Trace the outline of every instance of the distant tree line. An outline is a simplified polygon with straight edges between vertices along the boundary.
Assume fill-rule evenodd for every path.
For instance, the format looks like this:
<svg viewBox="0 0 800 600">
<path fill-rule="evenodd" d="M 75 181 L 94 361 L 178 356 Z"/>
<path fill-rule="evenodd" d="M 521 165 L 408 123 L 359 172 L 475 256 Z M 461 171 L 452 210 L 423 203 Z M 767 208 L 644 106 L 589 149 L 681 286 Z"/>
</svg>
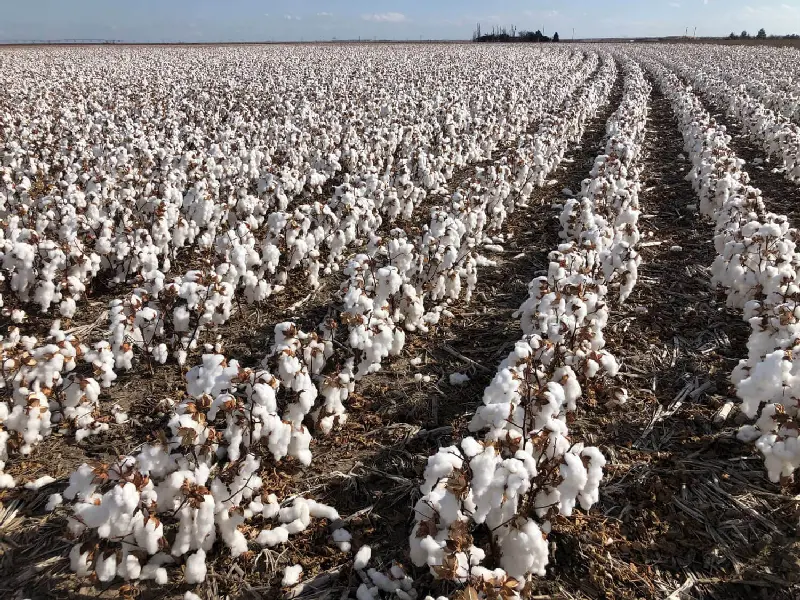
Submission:
<svg viewBox="0 0 800 600">
<path fill-rule="evenodd" d="M 778 38 L 789 39 L 800 39 L 800 35 L 796 34 L 790 34 L 782 36 L 768 36 L 764 28 L 761 28 L 756 35 L 755 39 L 767 39 L 768 37 L 774 39 Z M 749 39 L 754 39 L 746 30 L 737 35 L 735 32 L 731 32 L 728 38 L 733 40 L 740 39 L 746 40 Z"/>
<path fill-rule="evenodd" d="M 528 31 L 517 31 L 516 27 L 512 25 L 510 29 L 506 29 L 505 27 L 493 26 L 490 33 L 482 33 L 481 26 L 479 23 L 473 33 L 472 40 L 475 42 L 559 42 L 559 35 L 556 31 L 552 37 L 546 36 L 539 29 L 534 32 Z"/>
</svg>

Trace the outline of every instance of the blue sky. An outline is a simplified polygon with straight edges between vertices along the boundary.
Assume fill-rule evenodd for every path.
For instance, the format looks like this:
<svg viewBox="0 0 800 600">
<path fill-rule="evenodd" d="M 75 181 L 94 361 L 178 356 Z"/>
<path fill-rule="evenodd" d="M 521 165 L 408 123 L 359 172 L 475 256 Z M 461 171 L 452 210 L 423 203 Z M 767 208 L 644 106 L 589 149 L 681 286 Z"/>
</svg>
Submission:
<svg viewBox="0 0 800 600">
<path fill-rule="evenodd" d="M 563 38 L 568 39 L 574 26 L 576 37 L 678 35 L 697 26 L 697 35 L 719 35 L 746 29 L 754 33 L 762 26 L 770 33 L 800 33 L 800 0 L 563 0 L 559 2 L 544 0 L 437 0 L 136 0 L 0 0 L 0 40 L 84 38 L 117 39 L 125 41 L 276 41 L 356 38 L 419 39 L 468 39 L 476 23 L 481 22 L 484 31 L 495 25 L 516 25 L 518 30 L 542 28 L 548 35 L 557 30 Z"/>
</svg>

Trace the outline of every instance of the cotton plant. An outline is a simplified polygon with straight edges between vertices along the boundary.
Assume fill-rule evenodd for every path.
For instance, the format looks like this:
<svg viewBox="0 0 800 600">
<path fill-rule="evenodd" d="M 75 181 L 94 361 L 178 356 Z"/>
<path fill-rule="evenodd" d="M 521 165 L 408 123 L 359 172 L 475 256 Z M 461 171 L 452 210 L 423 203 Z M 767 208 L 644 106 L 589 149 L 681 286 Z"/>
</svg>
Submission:
<svg viewBox="0 0 800 600">
<path fill-rule="evenodd" d="M 35 337 L 22 336 L 18 328 L 12 327 L 7 335 L 0 339 L 0 348 L 2 364 L 2 377 L 0 384 L 5 399 L 0 404 L 0 473 L 11 455 L 29 456 L 36 445 L 56 430 L 74 433 L 78 440 L 109 429 L 107 418 L 98 418 L 99 399 L 101 391 L 101 384 L 92 377 L 78 376 L 73 372 L 85 360 L 91 357 L 91 351 L 74 336 L 63 332 L 60 321 L 55 320 L 42 344 Z"/>
<path fill-rule="evenodd" d="M 310 359 L 311 371 L 319 369 L 314 341 L 288 323 L 276 330 L 277 377 L 263 369 L 244 369 L 234 360 L 228 361 L 221 355 L 204 355 L 203 362 L 186 373 L 186 397 L 177 404 L 159 441 L 144 445 L 139 452 L 109 463 L 80 466 L 71 476 L 63 497 L 68 503 L 68 530 L 78 539 L 70 554 L 72 568 L 81 576 L 94 572 L 99 581 L 153 579 L 160 584 L 167 583 L 174 564 L 183 564 L 186 583 L 201 583 L 206 579 L 208 555 L 218 540 L 233 558 L 244 554 L 252 544 L 268 547 L 276 546 L 308 528 L 316 517 L 338 521 L 337 510 L 313 500 L 296 496 L 291 502 L 280 502 L 275 494 L 266 489 L 259 474 L 265 450 L 277 461 L 291 455 L 307 465 L 309 436 L 301 422 L 287 421 L 284 417 L 302 419 L 290 406 L 280 415 L 277 396 L 285 385 L 301 395 L 308 389 L 301 368 L 288 359 L 292 350 Z M 239 526 L 255 521 L 262 528 L 249 540 Z M 168 541 L 166 530 L 175 532 Z"/>
</svg>

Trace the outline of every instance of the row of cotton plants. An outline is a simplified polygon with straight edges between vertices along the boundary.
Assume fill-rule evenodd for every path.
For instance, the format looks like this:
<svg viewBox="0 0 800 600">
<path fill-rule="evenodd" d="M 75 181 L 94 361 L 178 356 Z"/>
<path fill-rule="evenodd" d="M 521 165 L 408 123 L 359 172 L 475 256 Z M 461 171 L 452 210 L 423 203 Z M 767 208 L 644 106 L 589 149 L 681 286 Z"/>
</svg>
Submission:
<svg viewBox="0 0 800 600">
<path fill-rule="evenodd" d="M 332 183 L 355 177 L 354 186 L 366 185 L 380 210 L 391 221 L 405 216 L 430 192 L 441 190 L 457 168 L 489 158 L 498 142 L 520 135 L 543 115 L 549 84 L 584 61 L 583 52 L 519 50 L 500 58 L 482 50 L 439 48 L 423 51 L 357 48 L 327 49 L 136 50 L 100 51 L 90 49 L 36 50 L 0 53 L 2 71 L 15 74 L 0 101 L 4 133 L 0 171 L 0 265 L 8 286 L 4 310 L 20 322 L 28 310 L 50 311 L 53 304 L 69 319 L 102 274 L 103 285 L 161 284 L 174 265 L 183 265 L 193 252 L 203 254 L 215 270 L 230 261 L 224 275 L 256 299 L 266 299 L 281 282 L 292 261 L 313 261 L 315 247 L 305 248 L 303 235 L 294 247 L 282 247 L 275 238 L 298 235 L 281 229 L 300 213 L 323 220 L 330 217 L 313 202 Z M 326 230 L 331 244 L 319 254 L 334 256 L 342 240 Z M 229 256 L 240 248 L 231 239 L 244 236 L 245 256 Z"/>
<path fill-rule="evenodd" d="M 685 46 L 680 50 L 701 60 L 706 67 L 710 66 L 731 85 L 738 88 L 743 86 L 750 95 L 757 99 L 768 108 L 800 125 L 800 95 L 797 90 L 797 82 L 800 72 L 797 62 L 797 54 L 794 48 L 761 47 L 718 45 Z"/>
<path fill-rule="evenodd" d="M 587 510 L 596 502 L 605 459 L 598 449 L 570 439 L 566 414 L 576 409 L 583 390 L 594 378 L 615 376 L 618 367 L 615 358 L 604 350 L 603 329 L 608 317 L 609 288 L 619 283 L 618 300 L 623 302 L 635 280 L 639 259 L 634 249 L 638 239 L 638 178 L 650 89 L 637 65 L 624 58 L 625 82 L 622 104 L 608 121 L 606 151 L 596 159 L 589 178 L 583 182 L 580 197 L 564 205 L 561 217 L 563 243 L 551 254 L 548 274 L 530 283 L 530 298 L 519 310 L 524 336 L 499 369 L 469 427 L 483 436 L 464 438 L 459 444 L 443 448 L 428 460 L 421 497 L 415 507 L 415 524 L 410 537 L 412 560 L 418 565 L 428 565 L 436 577 L 462 583 L 480 597 L 496 597 L 499 589 L 516 598 L 535 575 L 544 575 L 549 559 L 547 536 L 553 515 L 570 516 L 578 503 Z M 484 525 L 492 541 L 479 548 L 474 534 Z M 618 388 L 611 401 L 623 402 L 626 394 Z"/>
<path fill-rule="evenodd" d="M 277 326 L 274 345 L 261 370 L 247 370 L 220 354 L 205 354 L 202 365 L 188 371 L 186 399 L 175 405 L 169 424 L 170 434 L 159 446 L 147 445 L 139 454 L 119 459 L 127 475 L 123 478 L 109 475 L 108 490 L 100 495 L 93 486 L 66 491 L 74 533 L 82 537 L 73 551 L 74 566 L 82 573 L 98 569 L 98 549 L 117 550 L 116 574 L 103 562 L 103 578 L 135 578 L 136 566 L 125 550 L 137 533 L 133 530 L 107 535 L 107 523 L 98 519 L 86 526 L 84 514 L 88 506 L 109 507 L 107 512 L 97 509 L 100 516 L 111 514 L 119 521 L 133 520 L 133 515 L 152 512 L 160 524 L 178 530 L 167 560 L 163 552 L 151 553 L 141 573 L 152 563 L 160 568 L 181 556 L 186 566 L 204 573 L 206 553 L 218 535 L 235 557 L 247 550 L 247 542 L 236 527 L 260 515 L 242 505 L 261 489 L 257 474 L 262 454 L 269 453 L 276 462 L 289 456 L 309 465 L 311 433 L 302 422 L 309 414 L 323 434 L 345 418 L 343 404 L 358 378 L 377 369 L 390 353 L 396 354 L 402 348 L 406 330 L 425 329 L 450 302 L 459 299 L 458 278 L 466 274 L 469 287 L 474 285 L 474 273 L 452 262 L 452 249 L 475 244 L 452 237 L 470 231 L 479 238 L 487 215 L 474 220 L 482 224 L 473 232 L 455 213 L 443 219 L 441 211 L 433 210 L 430 224 L 419 239 L 407 240 L 403 230 L 393 229 L 386 241 L 371 239 L 371 255 L 358 255 L 343 271 L 348 278 L 342 288 L 342 309 L 337 322 L 327 318 L 321 325 L 322 335 L 302 333 L 291 322 Z M 582 105 L 584 122 L 607 99 L 617 71 L 607 56 L 602 71 L 572 102 Z M 308 527 L 308 518 L 295 527 L 294 516 L 254 535 L 255 543 L 273 545 L 286 542 L 288 535 Z M 202 509 L 208 512 L 200 542 L 183 543 L 181 518 L 195 523 Z M 141 488 L 137 497 L 133 492 L 123 512 L 115 509 L 116 490 L 136 481 L 148 481 L 156 492 Z M 423 315 L 422 301 L 406 302 L 408 293 L 440 303 Z M 70 478 L 79 482 L 98 469 L 85 465 Z M 334 356 L 334 344 L 349 349 L 352 356 Z M 345 543 L 349 534 L 333 532 L 332 542 Z M 197 501 L 196 485 L 204 489 L 203 502 Z M 441 284 L 429 289 L 434 274 Z M 243 518 L 228 519 L 233 509 Z M 167 486 L 183 485 L 181 494 Z M 335 338 L 346 331 L 344 344 Z M 386 267 L 375 264 L 386 259 Z M 162 502 L 161 489 L 168 499 Z"/>
<path fill-rule="evenodd" d="M 742 309 L 746 320 L 751 326 L 747 357 L 740 361 L 732 375 L 744 414 L 757 422 L 740 429 L 739 437 L 745 441 L 753 441 L 764 456 L 769 478 L 776 482 L 790 477 L 800 464 L 799 419 L 796 398 L 800 396 L 800 346 L 798 342 L 800 331 L 800 256 L 796 244 L 798 235 L 785 216 L 767 212 L 759 189 L 750 186 L 744 163 L 729 147 L 729 136 L 704 108 L 701 101 L 671 72 L 658 63 L 649 63 L 648 67 L 671 102 L 679 123 L 693 167 L 689 177 L 701 200 L 701 212 L 715 220 L 715 247 L 718 254 L 712 269 L 712 282 L 726 291 L 729 306 Z"/>
<path fill-rule="evenodd" d="M 745 85 L 737 80 L 730 81 L 726 80 L 723 68 L 707 61 L 707 57 L 681 52 L 677 56 L 671 51 L 656 53 L 656 58 L 666 65 L 690 83 L 739 122 L 747 135 L 762 146 L 767 156 L 776 159 L 786 178 L 800 185 L 800 127 L 788 117 L 765 106 L 760 100 L 749 93 Z"/>
</svg>

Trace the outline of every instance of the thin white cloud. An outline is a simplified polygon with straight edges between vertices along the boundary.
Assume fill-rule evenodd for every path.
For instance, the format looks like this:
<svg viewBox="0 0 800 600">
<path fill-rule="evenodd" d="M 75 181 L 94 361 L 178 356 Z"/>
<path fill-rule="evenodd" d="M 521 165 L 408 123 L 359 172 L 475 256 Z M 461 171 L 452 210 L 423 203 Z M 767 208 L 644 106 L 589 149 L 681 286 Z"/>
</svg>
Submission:
<svg viewBox="0 0 800 600">
<path fill-rule="evenodd" d="M 669 6 L 673 8 L 680 8 L 681 6 L 681 4 L 677 2 L 669 2 Z"/>
<path fill-rule="evenodd" d="M 320 12 L 316 13 L 316 16 L 319 17 L 332 17 L 333 15 L 332 13 L 322 11 L 324 12 Z"/>
<path fill-rule="evenodd" d="M 287 14 L 285 16 L 284 14 L 284 19 L 289 20 L 296 20 L 298 21 L 302 19 L 300 18 L 302 17 L 293 15 Z"/>
<path fill-rule="evenodd" d="M 554 9 L 548 10 L 527 10 L 523 11 L 524 15 L 529 17 L 544 18 L 554 18 L 559 16 L 559 11 Z"/>
<path fill-rule="evenodd" d="M 385 13 L 364 14 L 361 18 L 366 21 L 381 22 L 389 22 L 394 23 L 403 22 L 408 20 L 404 14 L 397 12 L 389 12 Z"/>
</svg>

